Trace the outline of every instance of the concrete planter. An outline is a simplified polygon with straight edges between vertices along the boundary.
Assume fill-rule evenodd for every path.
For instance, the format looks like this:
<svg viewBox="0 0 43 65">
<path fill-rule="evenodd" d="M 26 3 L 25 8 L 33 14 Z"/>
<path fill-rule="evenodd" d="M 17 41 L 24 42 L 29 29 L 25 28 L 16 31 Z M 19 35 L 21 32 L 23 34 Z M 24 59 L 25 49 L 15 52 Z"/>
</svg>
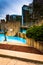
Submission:
<svg viewBox="0 0 43 65">
<path fill-rule="evenodd" d="M 43 42 L 37 41 L 33 40 L 35 39 L 30 38 L 26 38 L 28 46 L 33 47 L 43 52 Z"/>
<path fill-rule="evenodd" d="M 18 35 L 20 37 L 26 39 L 26 34 L 22 33 L 19 32 Z"/>
</svg>

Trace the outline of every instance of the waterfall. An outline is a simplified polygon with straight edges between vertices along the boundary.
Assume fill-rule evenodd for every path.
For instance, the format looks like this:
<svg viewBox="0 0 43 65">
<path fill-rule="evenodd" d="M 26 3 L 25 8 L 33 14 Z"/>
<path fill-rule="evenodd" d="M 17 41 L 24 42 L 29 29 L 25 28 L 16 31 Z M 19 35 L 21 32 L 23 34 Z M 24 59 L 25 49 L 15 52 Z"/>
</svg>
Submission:
<svg viewBox="0 0 43 65">
<path fill-rule="evenodd" d="M 23 14 L 22 16 L 22 27 L 23 25 Z"/>
</svg>

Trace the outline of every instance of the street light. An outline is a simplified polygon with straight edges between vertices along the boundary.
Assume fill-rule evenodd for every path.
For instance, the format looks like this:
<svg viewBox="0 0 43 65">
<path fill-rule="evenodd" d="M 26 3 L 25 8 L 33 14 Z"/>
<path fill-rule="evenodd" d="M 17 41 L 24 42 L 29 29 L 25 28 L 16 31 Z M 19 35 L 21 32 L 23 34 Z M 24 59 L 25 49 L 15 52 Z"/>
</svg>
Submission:
<svg viewBox="0 0 43 65">
<path fill-rule="evenodd" d="M 3 28 L 4 36 L 5 40 L 3 41 L 7 41 L 6 36 L 7 30 L 4 25 Z"/>
</svg>

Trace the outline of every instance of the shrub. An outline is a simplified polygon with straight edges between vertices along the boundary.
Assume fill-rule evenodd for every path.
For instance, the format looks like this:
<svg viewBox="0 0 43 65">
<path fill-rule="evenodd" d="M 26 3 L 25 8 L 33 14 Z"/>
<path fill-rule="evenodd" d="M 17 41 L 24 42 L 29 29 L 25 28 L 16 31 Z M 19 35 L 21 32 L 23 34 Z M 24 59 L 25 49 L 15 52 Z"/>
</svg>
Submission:
<svg viewBox="0 0 43 65">
<path fill-rule="evenodd" d="M 39 26 L 35 26 L 31 27 L 27 30 L 26 35 L 28 38 L 32 38 L 39 41 L 43 41 L 43 25 Z"/>
</svg>

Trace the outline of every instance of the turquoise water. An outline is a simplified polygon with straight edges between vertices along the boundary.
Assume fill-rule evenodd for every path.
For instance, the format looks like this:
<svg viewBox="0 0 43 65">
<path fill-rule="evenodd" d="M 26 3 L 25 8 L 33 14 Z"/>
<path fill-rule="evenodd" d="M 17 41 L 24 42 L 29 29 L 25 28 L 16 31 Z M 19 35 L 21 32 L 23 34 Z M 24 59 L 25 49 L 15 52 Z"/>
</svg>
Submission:
<svg viewBox="0 0 43 65">
<path fill-rule="evenodd" d="M 26 34 L 26 30 L 24 30 L 21 32 Z"/>
<path fill-rule="evenodd" d="M 4 41 L 5 40 L 4 35 L 5 34 L 0 34 L 0 41 Z"/>
<path fill-rule="evenodd" d="M 21 30 L 19 31 L 26 34 L 26 30 L 22 29 L 24 30 Z"/>
<path fill-rule="evenodd" d="M 26 44 L 26 40 L 22 38 L 18 37 L 8 36 L 6 36 L 6 38 L 8 42 L 12 42 L 21 43 Z M 4 34 L 0 34 L 0 41 L 4 41 L 5 39 Z"/>
</svg>

